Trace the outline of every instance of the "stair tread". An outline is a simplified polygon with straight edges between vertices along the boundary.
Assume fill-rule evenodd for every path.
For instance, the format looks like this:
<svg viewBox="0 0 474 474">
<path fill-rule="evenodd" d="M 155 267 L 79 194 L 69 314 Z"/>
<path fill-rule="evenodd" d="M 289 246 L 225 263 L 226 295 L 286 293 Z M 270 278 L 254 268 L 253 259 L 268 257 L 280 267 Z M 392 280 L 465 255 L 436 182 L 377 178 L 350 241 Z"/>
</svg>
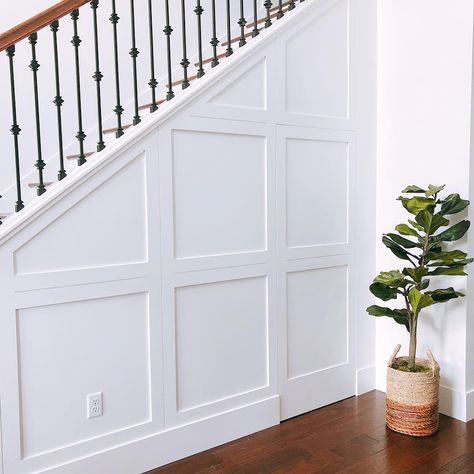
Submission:
<svg viewBox="0 0 474 474">
<path fill-rule="evenodd" d="M 117 127 L 113 127 L 113 128 L 104 129 L 103 132 L 104 134 L 108 134 L 113 133 L 117 131 Z M 124 129 L 124 130 L 129 128 L 132 127 L 132 124 L 124 124 L 126 125 L 122 125 L 122 129 Z"/>
<path fill-rule="evenodd" d="M 179 79 L 181 80 L 177 80 L 173 82 L 172 83 L 172 87 L 174 87 L 180 85 L 184 82 L 184 79 Z M 190 82 L 195 80 L 197 79 L 197 75 L 192 75 L 188 77 L 188 81 Z M 166 85 L 167 89 L 169 86 L 167 83 Z"/>
<path fill-rule="evenodd" d="M 33 188 L 37 187 L 41 184 L 38 182 L 30 182 L 29 184 L 28 182 L 28 187 Z M 53 184 L 53 182 L 45 182 L 42 184 L 46 187 L 47 187 Z"/>
<path fill-rule="evenodd" d="M 139 110 L 143 110 L 151 107 L 153 105 L 150 101 L 150 103 L 144 104 L 139 106 L 138 108 Z M 158 106 L 166 102 L 166 99 L 161 99 L 156 101 L 156 105 L 158 105 Z"/>
<path fill-rule="evenodd" d="M 203 65 L 208 64 L 212 62 L 214 58 L 213 57 L 209 57 L 209 58 L 204 59 L 202 63 Z M 223 53 L 219 53 L 217 56 L 218 59 L 222 59 L 226 57 L 226 53 L 224 51 Z M 195 66 L 198 67 L 199 65 L 199 63 L 196 63 Z"/>
<path fill-rule="evenodd" d="M 234 43 L 240 41 L 241 37 L 241 35 L 237 36 L 236 36 L 231 39 L 231 43 Z M 253 34 L 253 32 L 251 31 L 244 34 L 245 39 L 246 38 L 251 37 Z M 225 41 L 220 44 L 223 46 L 223 47 L 228 45 L 228 41 Z"/>
<path fill-rule="evenodd" d="M 74 155 L 70 155 L 66 156 L 66 159 L 71 160 L 77 159 L 81 156 L 78 154 L 72 154 Z M 84 156 L 87 157 L 94 155 L 97 152 L 88 152 L 84 153 Z"/>
</svg>

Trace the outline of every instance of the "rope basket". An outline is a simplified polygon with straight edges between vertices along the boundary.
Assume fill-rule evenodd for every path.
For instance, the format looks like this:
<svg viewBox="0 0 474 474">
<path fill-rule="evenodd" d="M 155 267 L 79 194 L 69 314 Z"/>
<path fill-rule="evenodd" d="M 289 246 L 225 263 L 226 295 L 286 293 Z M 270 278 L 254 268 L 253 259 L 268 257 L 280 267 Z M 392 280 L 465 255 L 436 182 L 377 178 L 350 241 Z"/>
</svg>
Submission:
<svg viewBox="0 0 474 474">
<path fill-rule="evenodd" d="M 408 357 L 396 357 L 401 347 L 397 345 L 388 362 L 387 377 L 386 408 L 386 423 L 389 428 L 397 432 L 413 436 L 430 436 L 438 431 L 439 413 L 439 377 L 440 367 L 429 350 L 427 353 L 428 359 L 416 359 L 416 364 L 431 368 L 426 372 L 404 372 L 393 368 L 394 363 L 408 361 Z"/>
</svg>

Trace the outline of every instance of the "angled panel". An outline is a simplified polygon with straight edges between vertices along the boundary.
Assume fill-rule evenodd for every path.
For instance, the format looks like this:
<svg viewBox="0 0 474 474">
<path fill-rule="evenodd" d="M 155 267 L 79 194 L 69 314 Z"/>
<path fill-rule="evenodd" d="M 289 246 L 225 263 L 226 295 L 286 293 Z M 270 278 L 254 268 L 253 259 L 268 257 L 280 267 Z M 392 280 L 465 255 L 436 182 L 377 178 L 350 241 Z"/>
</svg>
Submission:
<svg viewBox="0 0 474 474">
<path fill-rule="evenodd" d="M 209 101 L 210 104 L 232 107 L 249 109 L 266 110 L 266 60 L 265 58 L 244 73 L 239 76 Z"/>
<path fill-rule="evenodd" d="M 21 247 L 14 253 L 16 274 L 27 274 L 135 263 L 143 263 L 147 261 L 147 216 L 145 154 L 142 154 L 110 178 L 81 201 L 76 204 Z M 44 252 L 43 249 L 50 249 L 53 241 L 55 250 Z"/>
</svg>

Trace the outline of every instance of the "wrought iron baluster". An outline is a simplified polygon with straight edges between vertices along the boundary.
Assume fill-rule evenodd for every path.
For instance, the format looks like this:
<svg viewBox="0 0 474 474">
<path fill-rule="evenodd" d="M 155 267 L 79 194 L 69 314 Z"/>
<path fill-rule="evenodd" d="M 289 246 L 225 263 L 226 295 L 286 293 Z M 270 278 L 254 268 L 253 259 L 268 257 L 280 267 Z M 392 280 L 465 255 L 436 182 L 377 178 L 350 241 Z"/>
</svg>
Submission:
<svg viewBox="0 0 474 474">
<path fill-rule="evenodd" d="M 172 80 L 171 54 L 171 34 L 173 30 L 170 25 L 169 4 L 169 0 L 165 0 L 165 17 L 166 23 L 165 27 L 163 31 L 166 36 L 167 44 L 167 64 L 168 86 L 167 84 L 168 89 L 166 97 L 167 100 L 171 100 L 174 96 Z"/>
<path fill-rule="evenodd" d="M 58 182 L 66 177 L 66 173 L 64 165 L 64 151 L 63 138 L 62 115 L 62 106 L 64 102 L 60 90 L 60 79 L 59 62 L 58 47 L 57 34 L 59 27 L 59 21 L 55 20 L 50 26 L 53 36 L 54 65 L 55 71 L 55 87 L 56 93 L 53 102 L 56 107 L 57 117 L 58 143 L 59 151 L 59 161 Z"/>
<path fill-rule="evenodd" d="M 240 27 L 241 35 L 240 33 L 239 47 L 243 47 L 246 43 L 245 32 L 245 26 L 247 22 L 244 15 L 244 0 L 240 0 L 240 17 L 238 23 Z"/>
<path fill-rule="evenodd" d="M 16 104 L 15 80 L 14 71 L 14 63 L 13 59 L 15 54 L 15 44 L 6 49 L 6 53 L 9 59 L 10 81 L 11 94 L 12 116 L 13 124 L 10 130 L 13 136 L 14 142 L 15 164 L 16 187 L 17 195 L 17 200 L 15 204 L 15 211 L 18 212 L 24 208 L 24 204 L 22 200 L 21 189 L 20 165 L 19 148 L 18 137 L 21 131 L 20 127 L 18 126 Z"/>
<path fill-rule="evenodd" d="M 105 148 L 105 144 L 103 138 L 102 108 L 101 99 L 101 81 L 103 76 L 100 70 L 99 49 L 98 29 L 97 18 L 97 9 L 99 5 L 99 0 L 92 0 L 90 4 L 93 11 L 93 19 L 94 41 L 95 67 L 95 71 L 93 78 L 96 83 L 97 117 L 98 115 L 98 134 L 97 151 L 100 152 Z"/>
<path fill-rule="evenodd" d="M 271 16 L 271 12 L 272 4 L 271 0 L 267 0 L 264 2 L 264 6 L 266 10 L 266 15 L 265 28 L 267 28 L 271 26 L 272 25 Z"/>
<path fill-rule="evenodd" d="M 154 49 L 153 11 L 152 8 L 152 0 L 148 0 L 149 29 L 150 55 L 150 69 L 151 77 L 148 83 L 151 89 L 152 101 L 150 107 L 150 111 L 151 113 L 155 112 L 158 108 L 156 101 L 156 89 L 158 82 L 155 76 Z"/>
<path fill-rule="evenodd" d="M 37 160 L 35 165 L 38 170 L 39 182 L 37 188 L 37 195 L 40 196 L 46 192 L 46 188 L 44 184 L 44 180 L 43 171 L 45 167 L 45 164 L 42 158 L 41 127 L 39 102 L 38 81 L 38 70 L 40 66 L 39 62 L 37 61 L 36 50 L 36 46 L 38 38 L 36 31 L 28 37 L 28 40 L 31 45 L 32 59 L 29 66 L 33 74 L 34 101 L 35 113 L 36 138 L 37 148 Z"/>
<path fill-rule="evenodd" d="M 210 43 L 212 47 L 213 51 L 213 58 L 211 63 L 211 67 L 216 67 L 219 63 L 217 52 L 217 47 L 219 43 L 219 41 L 217 37 L 216 26 L 216 11 L 215 0 L 212 0 L 212 37 Z"/>
<path fill-rule="evenodd" d="M 136 125 L 142 121 L 139 114 L 138 91 L 137 63 L 137 58 L 139 54 L 139 51 L 136 46 L 136 38 L 135 15 L 135 4 L 134 0 L 130 0 L 131 18 L 131 26 L 132 46 L 129 54 L 132 58 L 133 68 L 133 77 L 134 99 L 134 108 L 135 114 L 133 118 L 133 125 Z"/>
<path fill-rule="evenodd" d="M 122 115 L 124 110 L 121 105 L 120 88 L 119 58 L 118 51 L 118 36 L 117 25 L 120 18 L 116 11 L 116 1 L 112 0 L 112 13 L 110 17 L 110 20 L 113 26 L 114 55 L 115 86 L 116 98 L 116 105 L 114 111 L 116 115 L 117 121 L 117 126 L 115 134 L 116 138 L 121 137 L 124 133 L 122 125 Z"/>
<path fill-rule="evenodd" d="M 76 135 L 79 145 L 78 165 L 81 166 L 87 161 L 84 152 L 84 142 L 86 135 L 83 130 L 82 109 L 81 89 L 80 72 L 79 47 L 81 42 L 81 40 L 78 35 L 77 21 L 79 17 L 79 10 L 77 9 L 70 14 L 73 21 L 73 25 L 74 33 L 71 42 L 73 44 L 75 53 L 75 64 L 76 86 L 77 109 L 78 119 L 78 131 Z"/>
<path fill-rule="evenodd" d="M 227 31 L 227 46 L 225 55 L 227 57 L 233 54 L 232 44 L 231 29 L 231 17 L 230 4 L 230 0 L 226 0 L 226 9 Z"/>
<path fill-rule="evenodd" d="M 277 19 L 281 19 L 284 15 L 283 8 L 283 0 L 279 0 L 279 7 L 277 15 Z"/>
<path fill-rule="evenodd" d="M 294 9 L 296 5 L 295 4 L 295 0 L 291 0 L 288 6 L 288 11 L 290 11 Z M 303 1 L 305 0 L 300 0 L 300 2 Z"/>
<path fill-rule="evenodd" d="M 254 19 L 253 24 L 252 37 L 256 37 L 259 33 L 258 24 L 258 15 L 257 0 L 254 0 L 253 3 L 253 13 Z"/>
<path fill-rule="evenodd" d="M 204 10 L 201 5 L 201 1 L 197 0 L 197 4 L 194 11 L 197 16 L 198 38 L 198 55 L 199 67 L 197 73 L 198 78 L 202 77 L 205 73 L 203 66 L 202 38 L 202 14 Z"/>
<path fill-rule="evenodd" d="M 183 58 L 180 64 L 183 68 L 183 76 L 182 89 L 186 89 L 190 84 L 188 78 L 188 74 L 187 70 L 190 63 L 187 57 L 187 46 L 186 23 L 186 15 L 185 0 L 181 0 L 182 25 L 182 38 Z"/>
</svg>

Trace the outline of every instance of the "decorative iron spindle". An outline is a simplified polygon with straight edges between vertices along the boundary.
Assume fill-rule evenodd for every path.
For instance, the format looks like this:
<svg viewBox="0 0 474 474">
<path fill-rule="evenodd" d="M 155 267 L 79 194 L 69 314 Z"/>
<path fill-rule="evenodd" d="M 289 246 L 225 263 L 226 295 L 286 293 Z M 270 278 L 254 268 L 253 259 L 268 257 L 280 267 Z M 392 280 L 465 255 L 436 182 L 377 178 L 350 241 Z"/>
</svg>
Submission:
<svg viewBox="0 0 474 474">
<path fill-rule="evenodd" d="M 54 65 L 55 71 L 55 83 L 56 93 L 53 102 L 56 107 L 57 117 L 58 140 L 59 154 L 59 161 L 58 182 L 66 177 L 66 173 L 64 165 L 63 127 L 62 126 L 62 106 L 64 102 L 60 90 L 60 83 L 59 60 L 58 49 L 57 34 L 59 27 L 59 21 L 55 20 L 50 26 L 53 36 Z"/>
<path fill-rule="evenodd" d="M 98 134 L 97 151 L 100 152 L 105 148 L 105 144 L 103 138 L 102 110 L 101 97 L 101 81 L 103 76 L 100 70 L 99 49 L 98 31 L 97 16 L 97 9 L 99 4 L 99 0 L 92 0 L 90 4 L 93 11 L 93 19 L 94 41 L 95 67 L 95 72 L 93 76 L 92 76 L 96 83 L 97 112 L 98 120 Z"/>
<path fill-rule="evenodd" d="M 270 0 L 266 0 L 264 3 L 264 6 L 267 12 L 266 15 L 265 28 L 267 28 L 271 26 L 272 24 L 271 17 L 271 13 L 272 3 Z"/>
<path fill-rule="evenodd" d="M 74 33 L 71 42 L 73 44 L 75 53 L 75 62 L 76 84 L 77 111 L 78 119 L 78 131 L 76 135 L 79 145 L 78 165 L 81 166 L 87 161 L 84 152 L 84 142 L 86 135 L 83 130 L 82 111 L 81 86 L 80 77 L 80 71 L 79 48 L 81 41 L 78 35 L 77 21 L 79 17 L 79 10 L 77 9 L 70 14 L 73 21 L 73 27 Z"/>
<path fill-rule="evenodd" d="M 38 70 L 40 66 L 39 62 L 37 61 L 36 50 L 36 46 L 38 38 L 36 31 L 28 37 L 28 40 L 31 45 L 32 59 L 29 66 L 33 74 L 34 103 L 35 111 L 36 140 L 37 146 L 37 160 L 35 165 L 38 170 L 39 182 L 37 188 L 37 195 L 40 196 L 47 191 L 44 184 L 43 171 L 45 167 L 45 163 L 42 158 L 41 128 L 38 85 Z"/>
<path fill-rule="evenodd" d="M 190 63 L 187 57 L 187 48 L 186 25 L 186 15 L 185 0 L 181 0 L 182 25 L 182 38 L 183 58 L 180 64 L 183 68 L 183 74 L 182 89 L 186 89 L 190 84 L 188 77 L 188 67 Z"/>
<path fill-rule="evenodd" d="M 243 47 L 246 43 L 245 32 L 245 26 L 247 22 L 244 15 L 244 0 L 240 0 L 240 17 L 238 23 L 240 27 L 241 35 L 240 33 L 239 47 Z"/>
<path fill-rule="evenodd" d="M 296 5 L 295 4 L 295 0 L 291 0 L 289 3 L 288 7 L 288 11 L 290 11 L 294 9 Z M 305 0 L 301 0 L 299 1 L 303 1 Z"/>
<path fill-rule="evenodd" d="M 120 18 L 116 11 L 116 1 L 112 0 L 112 13 L 110 18 L 113 28 L 114 52 L 114 61 L 115 81 L 116 103 L 114 110 L 117 120 L 117 126 L 115 134 L 116 138 L 121 137 L 124 133 L 122 126 L 122 115 L 124 110 L 121 105 L 120 88 L 119 58 L 118 51 L 118 36 L 117 25 Z"/>
<path fill-rule="evenodd" d="M 217 47 L 219 43 L 219 41 L 217 37 L 216 26 L 216 11 L 215 0 L 212 0 L 212 37 L 210 43 L 212 47 L 213 51 L 213 56 L 211 64 L 211 67 L 216 67 L 219 63 L 217 52 Z"/>
<path fill-rule="evenodd" d="M 138 84 L 137 69 L 137 58 L 139 54 L 139 51 L 136 46 L 136 39 L 135 16 L 135 4 L 134 0 L 130 0 L 131 20 L 131 27 L 132 45 L 131 49 L 129 53 L 132 58 L 133 68 L 133 77 L 134 99 L 134 108 L 135 114 L 133 118 L 133 125 L 136 125 L 141 122 L 141 119 L 139 113 Z"/>
<path fill-rule="evenodd" d="M 253 3 L 253 13 L 254 19 L 253 24 L 252 37 L 256 37 L 259 33 L 258 24 L 258 15 L 257 0 L 254 0 Z"/>
<path fill-rule="evenodd" d="M 205 73 L 203 66 L 203 62 L 202 39 L 202 14 L 204 10 L 201 5 L 201 1 L 197 0 L 197 5 L 194 11 L 196 13 L 197 17 L 198 42 L 198 57 L 199 65 L 197 73 L 198 78 L 202 77 Z"/>
<path fill-rule="evenodd" d="M 279 6 L 277 15 L 277 19 L 281 19 L 284 15 L 283 8 L 283 1 L 281 0 L 279 0 Z"/>
<path fill-rule="evenodd" d="M 10 81 L 11 94 L 12 116 L 13 125 L 10 130 L 13 136 L 14 140 L 15 166 L 17 200 L 15 204 L 15 211 L 18 212 L 25 207 L 22 200 L 21 191 L 20 159 L 19 154 L 19 148 L 18 137 L 21 131 L 17 121 L 16 98 L 15 85 L 14 66 L 15 44 L 6 49 L 6 53 L 9 59 Z"/>
<path fill-rule="evenodd" d="M 169 4 L 169 0 L 165 0 L 165 17 L 166 23 L 165 27 L 163 31 L 166 36 L 167 44 L 167 64 L 168 86 L 167 84 L 168 89 L 166 97 L 167 100 L 171 100 L 174 96 L 172 80 L 171 52 L 171 34 L 173 30 L 170 25 Z"/>
<path fill-rule="evenodd" d="M 152 0 L 148 0 L 149 31 L 150 53 L 150 71 L 151 77 L 148 83 L 151 89 L 152 101 L 150 107 L 150 111 L 151 113 L 155 112 L 158 108 L 156 101 L 156 89 L 158 82 L 155 76 L 155 70 L 154 47 L 154 38 L 153 21 Z"/>
<path fill-rule="evenodd" d="M 225 55 L 227 57 L 233 54 L 232 44 L 231 29 L 231 17 L 230 4 L 230 0 L 226 0 L 226 8 L 227 30 L 227 46 Z"/>
</svg>

